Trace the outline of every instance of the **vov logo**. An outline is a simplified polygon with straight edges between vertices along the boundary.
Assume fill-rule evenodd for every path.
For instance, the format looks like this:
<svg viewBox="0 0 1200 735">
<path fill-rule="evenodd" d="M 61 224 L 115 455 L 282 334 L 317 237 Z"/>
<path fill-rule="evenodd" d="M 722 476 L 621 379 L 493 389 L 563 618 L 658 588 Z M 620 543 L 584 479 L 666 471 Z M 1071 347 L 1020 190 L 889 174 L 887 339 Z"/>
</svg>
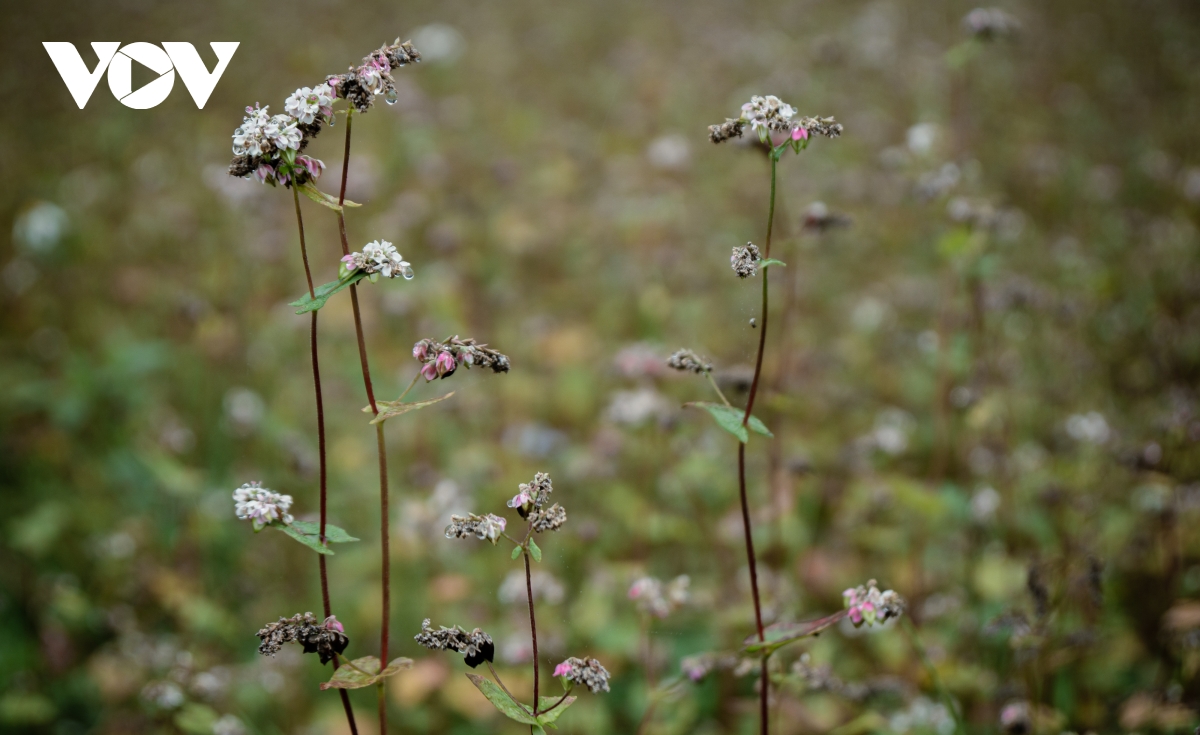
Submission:
<svg viewBox="0 0 1200 735">
<path fill-rule="evenodd" d="M 199 108 L 203 108 L 240 42 L 209 42 L 219 61 L 210 73 L 191 42 L 163 42 L 161 46 L 144 42 L 136 42 L 121 46 L 120 42 L 91 42 L 98 59 L 95 69 L 90 72 L 74 44 L 67 42 L 44 42 L 43 44 L 79 108 L 84 108 L 106 69 L 110 91 L 123 105 L 135 109 L 151 109 L 164 101 L 173 89 L 176 70 Z M 157 78 L 136 90 L 132 90 L 132 65 L 135 61 L 158 74 Z"/>
</svg>

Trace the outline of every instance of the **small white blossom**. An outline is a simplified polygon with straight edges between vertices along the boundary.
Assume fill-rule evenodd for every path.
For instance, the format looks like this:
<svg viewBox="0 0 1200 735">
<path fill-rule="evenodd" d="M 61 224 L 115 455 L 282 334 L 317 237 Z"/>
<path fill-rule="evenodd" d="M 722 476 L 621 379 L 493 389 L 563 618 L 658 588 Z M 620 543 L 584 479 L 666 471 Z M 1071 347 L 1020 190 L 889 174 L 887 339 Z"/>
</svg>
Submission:
<svg viewBox="0 0 1200 735">
<path fill-rule="evenodd" d="M 287 149 L 298 150 L 300 146 L 302 135 L 298 128 L 296 120 L 289 115 L 274 115 L 262 130 L 266 137 L 281 151 Z"/>
<path fill-rule="evenodd" d="M 292 496 L 276 493 L 262 486 L 256 481 L 245 484 L 234 491 L 235 511 L 239 519 L 252 521 L 256 531 L 277 521 L 288 524 L 294 519 L 288 512 L 293 501 Z"/>
<path fill-rule="evenodd" d="M 410 263 L 404 261 L 393 245 L 387 241 L 373 241 L 363 247 L 362 251 L 349 254 L 341 259 L 347 271 L 361 270 L 367 274 L 380 273 L 386 277 L 391 278 L 402 276 L 406 279 L 412 279 L 414 275 Z"/>
<path fill-rule="evenodd" d="M 334 99 L 334 93 L 329 84 L 323 83 L 314 88 L 303 87 L 295 91 L 285 102 L 285 111 L 301 124 L 310 124 L 314 122 L 319 114 L 328 117 L 332 112 L 332 106 Z"/>
<path fill-rule="evenodd" d="M 752 96 L 751 101 L 742 106 L 742 120 L 750 124 L 752 129 L 756 130 L 761 127 L 778 132 L 790 132 L 795 126 L 792 122 L 792 118 L 795 114 L 794 108 L 773 95 L 761 96 Z"/>
<path fill-rule="evenodd" d="M 265 129 L 270 122 L 267 106 L 261 108 L 257 107 L 247 107 L 242 126 L 236 129 L 233 135 L 233 152 L 237 155 L 261 156 L 270 147 L 269 140 L 265 133 Z"/>
</svg>

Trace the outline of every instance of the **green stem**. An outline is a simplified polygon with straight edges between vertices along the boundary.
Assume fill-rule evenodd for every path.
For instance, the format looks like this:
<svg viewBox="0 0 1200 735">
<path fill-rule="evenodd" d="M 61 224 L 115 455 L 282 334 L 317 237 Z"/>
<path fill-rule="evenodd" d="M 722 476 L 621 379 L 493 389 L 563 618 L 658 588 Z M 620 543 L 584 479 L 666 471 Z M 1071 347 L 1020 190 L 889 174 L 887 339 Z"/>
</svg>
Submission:
<svg viewBox="0 0 1200 735">
<path fill-rule="evenodd" d="M 730 403 L 718 386 L 711 374 L 711 370 L 705 370 L 704 372 L 705 376 L 713 389 L 727 407 L 731 407 Z"/>
</svg>

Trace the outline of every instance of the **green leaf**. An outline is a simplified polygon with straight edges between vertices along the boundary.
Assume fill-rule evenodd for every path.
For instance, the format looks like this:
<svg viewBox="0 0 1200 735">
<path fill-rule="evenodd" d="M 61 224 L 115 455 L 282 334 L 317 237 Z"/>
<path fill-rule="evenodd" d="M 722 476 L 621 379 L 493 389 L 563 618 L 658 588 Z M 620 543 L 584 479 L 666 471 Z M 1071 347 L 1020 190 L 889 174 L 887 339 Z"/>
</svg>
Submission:
<svg viewBox="0 0 1200 735">
<path fill-rule="evenodd" d="M 702 408 L 710 413 L 720 427 L 737 437 L 743 443 L 748 443 L 748 433 L 742 422 L 744 411 L 730 406 L 712 402 L 691 402 L 683 405 L 687 407 L 697 407 Z M 758 418 L 751 416 L 748 423 L 750 429 L 758 433 L 769 437 L 773 435 Z"/>
<path fill-rule="evenodd" d="M 300 307 L 295 313 L 302 314 L 317 310 L 323 307 L 330 296 L 356 283 L 367 276 L 361 271 L 356 271 L 346 278 L 320 285 L 314 289 L 314 297 L 306 294 L 288 305 Z"/>
<path fill-rule="evenodd" d="M 511 719 L 523 724 L 532 725 L 540 729 L 542 725 L 531 715 L 528 710 L 514 700 L 492 681 L 480 675 L 467 673 L 467 677 L 500 712 Z"/>
<path fill-rule="evenodd" d="M 576 701 L 577 697 L 573 696 L 568 696 L 552 710 L 538 715 L 538 720 L 542 725 L 557 729 L 554 724 L 568 707 Z M 546 710 L 555 705 L 559 700 L 559 698 L 543 696 L 539 698 L 539 711 Z"/>
<path fill-rule="evenodd" d="M 743 643 L 744 647 L 744 652 L 753 654 L 770 655 L 776 650 L 786 645 L 802 638 L 816 635 L 838 622 L 847 615 L 848 610 L 842 610 L 829 616 L 805 622 L 785 622 L 777 623 L 767 627 L 764 631 L 764 640 L 760 642 L 756 634 L 747 637 Z"/>
<path fill-rule="evenodd" d="M 447 399 L 454 395 L 453 391 L 445 395 L 424 401 L 405 403 L 398 401 L 391 402 L 387 401 L 377 401 L 376 404 L 380 412 L 370 423 L 377 424 L 384 422 L 388 419 L 411 411 L 420 409 Z M 363 408 L 363 412 L 372 412 L 369 405 Z"/>
<path fill-rule="evenodd" d="M 338 199 L 327 193 L 320 191 L 313 182 L 307 181 L 306 183 L 297 187 L 300 192 L 315 202 L 323 205 L 337 211 L 342 211 L 344 206 L 353 207 L 357 207 L 361 205 L 345 199 L 340 206 L 338 203 Z"/>
<path fill-rule="evenodd" d="M 342 543 L 359 541 L 359 539 L 351 536 L 343 529 L 331 524 L 326 524 L 326 532 L 325 536 L 327 541 L 335 543 Z M 292 521 L 291 526 L 296 529 L 302 534 L 314 537 L 319 539 L 319 522 L 297 521 Z"/>
<path fill-rule="evenodd" d="M 515 560 L 521 555 L 523 548 L 522 546 L 518 546 L 513 549 L 511 556 L 511 560 Z"/>
<path fill-rule="evenodd" d="M 333 555 L 334 552 L 321 543 L 317 535 L 304 533 L 292 525 L 278 525 L 272 524 L 272 527 L 277 528 L 292 538 L 296 540 L 320 554 Z"/>
<path fill-rule="evenodd" d="M 322 690 L 335 689 L 356 689 L 374 685 L 387 678 L 412 667 L 413 663 L 411 659 L 400 657 L 394 659 L 381 672 L 380 667 L 380 660 L 374 655 L 352 660 L 351 665 L 343 664 L 334 673 L 330 680 L 319 685 Z"/>
<path fill-rule="evenodd" d="M 761 260 L 758 264 L 760 268 L 766 268 L 773 265 L 786 266 L 786 264 L 781 261 L 777 259 L 772 258 L 770 259 Z"/>
<path fill-rule="evenodd" d="M 542 562 L 542 552 L 532 537 L 528 541 L 528 549 L 535 562 Z"/>
</svg>

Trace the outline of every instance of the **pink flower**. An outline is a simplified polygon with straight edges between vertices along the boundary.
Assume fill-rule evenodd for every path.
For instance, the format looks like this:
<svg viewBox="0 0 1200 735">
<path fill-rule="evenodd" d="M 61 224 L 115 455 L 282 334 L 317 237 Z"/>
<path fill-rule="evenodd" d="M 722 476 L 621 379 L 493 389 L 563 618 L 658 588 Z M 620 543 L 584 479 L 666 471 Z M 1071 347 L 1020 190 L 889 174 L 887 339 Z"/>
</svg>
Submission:
<svg viewBox="0 0 1200 735">
<path fill-rule="evenodd" d="M 797 141 L 802 139 L 806 141 L 809 137 L 808 129 L 801 125 L 793 129 L 791 135 L 791 140 Z"/>
<path fill-rule="evenodd" d="M 326 619 L 324 624 L 327 629 L 335 630 L 341 633 L 344 633 L 344 626 L 335 618 L 337 617 L 331 615 Z"/>
<path fill-rule="evenodd" d="M 424 365 L 421 370 L 421 374 L 428 382 L 438 378 L 436 366 L 433 362 L 431 362 Z"/>
<path fill-rule="evenodd" d="M 449 352 L 440 352 L 435 363 L 437 373 L 444 378 L 448 376 L 454 372 L 457 366 L 453 355 Z"/>
<path fill-rule="evenodd" d="M 297 160 L 308 172 L 311 178 L 315 179 L 319 178 L 325 167 L 324 163 L 318 159 L 316 159 L 306 156 L 298 156 Z"/>
<path fill-rule="evenodd" d="M 428 343 L 424 339 L 415 344 L 412 353 L 415 359 L 421 362 L 426 362 L 429 356 Z"/>
<path fill-rule="evenodd" d="M 523 490 L 512 498 L 507 505 L 511 508 L 520 508 L 524 507 L 532 502 L 532 498 L 528 491 Z"/>
<path fill-rule="evenodd" d="M 357 266 L 354 258 L 352 254 L 348 254 L 339 260 L 346 264 L 347 270 L 352 272 L 357 269 Z"/>
<path fill-rule="evenodd" d="M 862 622 L 862 613 L 858 607 L 851 607 L 849 610 L 849 616 L 853 623 L 857 625 Z"/>
<path fill-rule="evenodd" d="M 261 183 L 265 183 L 274 176 L 275 172 L 274 168 L 268 164 L 262 162 L 254 172 L 255 178 Z"/>
<path fill-rule="evenodd" d="M 556 666 L 553 675 L 557 677 L 565 676 L 570 673 L 572 667 L 569 662 L 565 661 Z"/>
</svg>

